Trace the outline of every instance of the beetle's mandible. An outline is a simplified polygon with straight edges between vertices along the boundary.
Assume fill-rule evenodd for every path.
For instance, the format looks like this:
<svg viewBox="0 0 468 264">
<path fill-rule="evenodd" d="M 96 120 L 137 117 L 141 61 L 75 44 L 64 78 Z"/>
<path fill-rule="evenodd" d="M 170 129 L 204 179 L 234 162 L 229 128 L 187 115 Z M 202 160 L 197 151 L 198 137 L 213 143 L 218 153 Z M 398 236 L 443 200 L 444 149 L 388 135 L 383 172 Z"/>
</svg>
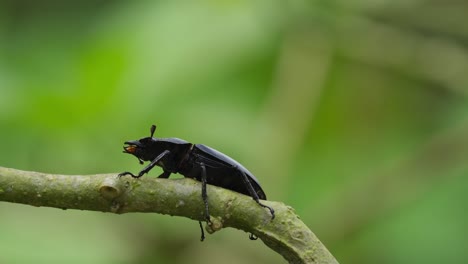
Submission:
<svg viewBox="0 0 468 264">
<path fill-rule="evenodd" d="M 205 207 L 205 218 L 208 223 L 211 223 L 210 219 L 207 193 L 206 189 L 208 184 L 217 186 L 251 196 L 260 206 L 269 209 L 273 220 L 275 216 L 274 210 L 270 207 L 261 203 L 259 199 L 266 200 L 266 196 L 257 179 L 244 167 L 238 162 L 224 154 L 210 147 L 200 144 L 193 144 L 177 138 L 155 138 L 153 136 L 157 126 L 152 125 L 150 131 L 150 137 L 146 137 L 138 140 L 126 141 L 123 152 L 134 155 L 142 165 L 146 160 L 151 162 L 136 175 L 128 171 L 118 174 L 119 177 L 129 175 L 135 178 L 139 178 L 156 166 L 162 167 L 163 173 L 158 178 L 167 178 L 173 173 L 178 173 L 186 177 L 198 180 L 202 183 L 202 197 Z M 204 235 L 203 228 L 201 228 L 202 233 L 201 240 L 204 241 Z M 256 239 L 252 234 L 249 238 Z"/>
</svg>

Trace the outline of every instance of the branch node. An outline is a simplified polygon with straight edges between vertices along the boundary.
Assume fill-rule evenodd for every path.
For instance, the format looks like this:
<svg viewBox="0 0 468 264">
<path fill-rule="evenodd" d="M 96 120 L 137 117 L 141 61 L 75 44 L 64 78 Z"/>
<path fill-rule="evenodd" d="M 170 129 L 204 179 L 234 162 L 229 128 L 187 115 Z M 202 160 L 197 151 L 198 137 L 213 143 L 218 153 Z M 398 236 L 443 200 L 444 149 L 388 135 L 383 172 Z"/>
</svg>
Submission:
<svg viewBox="0 0 468 264">
<path fill-rule="evenodd" d="M 118 181 L 117 178 L 109 177 L 105 177 L 99 188 L 99 191 L 102 196 L 108 200 L 113 200 L 120 196 L 123 192 L 122 191 L 121 181 Z"/>
<path fill-rule="evenodd" d="M 211 222 L 206 225 L 206 228 L 205 228 L 208 233 L 212 234 L 217 231 L 221 230 L 223 227 L 223 223 L 222 218 L 218 217 L 211 217 Z"/>
</svg>

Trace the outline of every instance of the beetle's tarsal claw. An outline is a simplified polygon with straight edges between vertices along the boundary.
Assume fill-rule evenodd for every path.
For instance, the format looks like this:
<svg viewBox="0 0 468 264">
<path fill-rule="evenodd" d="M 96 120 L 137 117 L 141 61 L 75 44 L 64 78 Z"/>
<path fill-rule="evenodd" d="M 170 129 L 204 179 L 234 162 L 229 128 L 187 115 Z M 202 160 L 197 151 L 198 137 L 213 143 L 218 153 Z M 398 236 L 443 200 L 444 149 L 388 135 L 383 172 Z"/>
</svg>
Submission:
<svg viewBox="0 0 468 264">
<path fill-rule="evenodd" d="M 274 209 L 269 206 L 263 204 L 258 201 L 257 202 L 258 204 L 263 207 L 268 209 L 270 212 L 271 216 L 271 220 L 273 220 L 275 217 L 275 213 Z"/>
<path fill-rule="evenodd" d="M 274 209 L 270 208 L 272 207 L 267 206 L 267 207 L 270 211 L 271 215 L 271 219 L 272 221 L 275 217 L 275 213 Z"/>
<path fill-rule="evenodd" d="M 135 178 L 137 177 L 137 176 L 130 172 L 123 172 L 117 175 L 119 176 L 116 177 L 120 178 L 124 176 L 129 175 Z"/>
<path fill-rule="evenodd" d="M 201 229 L 201 234 L 200 241 L 203 242 L 205 238 L 204 230 L 203 229 L 202 223 L 203 222 L 199 221 L 200 231 Z"/>
<path fill-rule="evenodd" d="M 249 235 L 249 239 L 252 240 L 257 240 L 258 238 L 258 237 L 251 233 Z"/>
</svg>

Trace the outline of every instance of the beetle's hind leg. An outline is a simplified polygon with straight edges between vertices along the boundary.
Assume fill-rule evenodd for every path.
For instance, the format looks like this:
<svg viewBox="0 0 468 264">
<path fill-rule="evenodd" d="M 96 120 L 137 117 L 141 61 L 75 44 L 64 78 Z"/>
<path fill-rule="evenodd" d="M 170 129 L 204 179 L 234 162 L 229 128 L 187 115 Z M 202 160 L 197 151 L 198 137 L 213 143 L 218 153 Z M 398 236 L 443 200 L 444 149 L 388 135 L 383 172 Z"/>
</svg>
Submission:
<svg viewBox="0 0 468 264">
<path fill-rule="evenodd" d="M 246 174 L 242 171 L 238 171 L 241 175 L 244 183 L 246 186 L 251 196 L 257 203 L 258 204 L 263 207 L 269 209 L 269 210 L 271 214 L 271 219 L 273 220 L 275 217 L 275 213 L 274 209 L 268 206 L 261 203 L 257 193 L 255 191 L 249 179 Z"/>
</svg>

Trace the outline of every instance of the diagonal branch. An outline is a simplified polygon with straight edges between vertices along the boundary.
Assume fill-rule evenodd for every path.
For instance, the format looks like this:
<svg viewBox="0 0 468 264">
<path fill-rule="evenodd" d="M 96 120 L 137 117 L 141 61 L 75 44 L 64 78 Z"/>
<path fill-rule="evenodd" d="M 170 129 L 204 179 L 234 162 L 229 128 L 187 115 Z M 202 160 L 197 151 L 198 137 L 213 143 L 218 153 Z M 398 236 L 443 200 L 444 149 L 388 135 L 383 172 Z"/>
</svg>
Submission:
<svg viewBox="0 0 468 264">
<path fill-rule="evenodd" d="M 44 206 L 65 209 L 74 209 L 110 212 L 119 214 L 133 212 L 152 212 L 186 217 L 196 220 L 204 221 L 204 209 L 201 197 L 201 184 L 195 180 L 187 179 L 178 179 L 174 180 L 150 178 L 133 179 L 129 177 L 117 178 L 115 174 L 104 174 L 80 176 L 55 175 L 0 167 L 0 201 L 26 204 L 34 206 Z M 298 217 L 290 207 L 278 202 L 264 201 L 276 211 L 276 217 L 273 221 L 269 212 L 255 203 L 250 197 L 221 188 L 209 185 L 208 193 L 213 225 L 207 228 L 211 233 L 225 227 L 232 227 L 253 233 L 261 239 L 269 247 L 279 253 L 291 263 L 338 263 L 325 247 Z"/>
</svg>

